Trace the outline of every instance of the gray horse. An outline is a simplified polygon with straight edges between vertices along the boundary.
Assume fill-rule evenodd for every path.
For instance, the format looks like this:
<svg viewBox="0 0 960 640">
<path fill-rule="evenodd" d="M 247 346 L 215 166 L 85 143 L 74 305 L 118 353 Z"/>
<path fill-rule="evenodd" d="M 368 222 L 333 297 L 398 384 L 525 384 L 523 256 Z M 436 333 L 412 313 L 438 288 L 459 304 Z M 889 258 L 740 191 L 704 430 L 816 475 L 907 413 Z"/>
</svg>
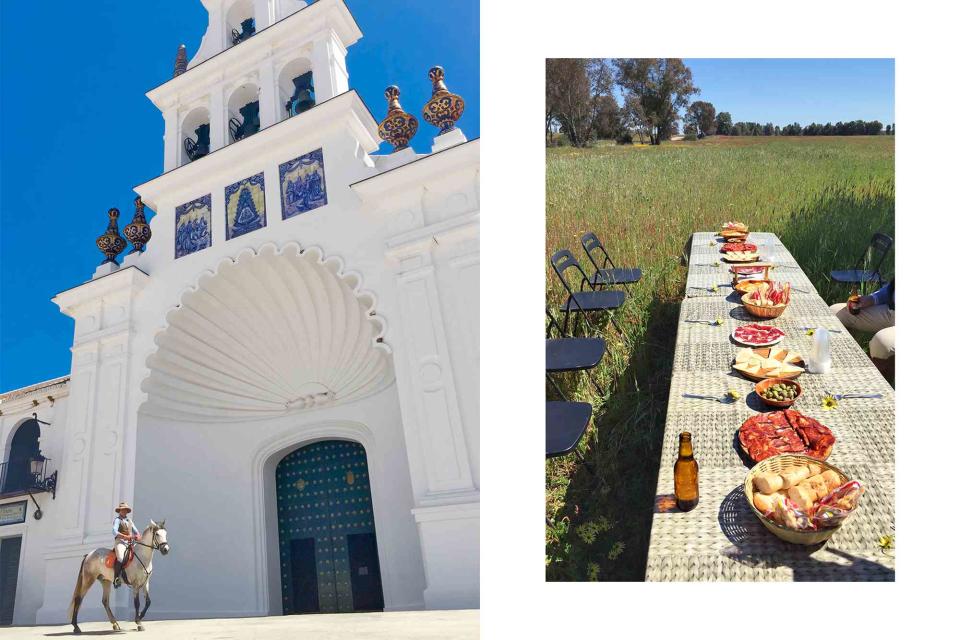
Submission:
<svg viewBox="0 0 960 640">
<path fill-rule="evenodd" d="M 158 550 L 165 556 L 169 551 L 165 521 L 157 523 L 152 520 L 143 532 L 140 540 L 133 543 L 128 552 L 133 552 L 134 556 L 132 561 L 125 570 L 128 584 L 134 592 L 135 616 L 138 631 L 143 631 L 142 620 L 150 605 L 149 582 L 153 567 L 152 562 L 154 550 Z M 73 626 L 73 632 L 78 635 L 81 631 L 77 624 L 77 615 L 83 598 L 94 583 L 99 580 L 103 589 L 102 603 L 112 624 L 113 631 L 120 631 L 120 627 L 109 606 L 110 591 L 114 577 L 115 568 L 119 568 L 119 559 L 115 561 L 114 568 L 107 566 L 107 558 L 112 550 L 105 548 L 99 548 L 84 556 L 71 602 L 68 612 Z M 145 592 L 145 605 L 142 613 L 140 609 L 140 590 Z"/>
</svg>

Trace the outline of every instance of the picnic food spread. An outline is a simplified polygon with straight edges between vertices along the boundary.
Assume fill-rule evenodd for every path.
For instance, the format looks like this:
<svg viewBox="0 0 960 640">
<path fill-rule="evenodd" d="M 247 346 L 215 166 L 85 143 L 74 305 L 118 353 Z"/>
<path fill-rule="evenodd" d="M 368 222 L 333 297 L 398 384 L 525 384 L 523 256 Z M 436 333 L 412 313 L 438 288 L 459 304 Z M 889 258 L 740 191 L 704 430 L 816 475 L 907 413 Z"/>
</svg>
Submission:
<svg viewBox="0 0 960 640">
<path fill-rule="evenodd" d="M 724 254 L 724 259 L 729 262 L 751 262 L 759 260 L 759 254 L 754 251 L 731 251 Z"/>
<path fill-rule="evenodd" d="M 812 463 L 807 465 L 798 464 L 776 472 L 758 473 L 752 477 L 753 505 L 762 516 L 782 526 L 796 530 L 820 530 L 839 526 L 856 508 L 864 489 L 861 483 L 854 480 L 846 481 L 834 470 Z"/>
<path fill-rule="evenodd" d="M 815 579 L 892 580 L 895 559 L 876 546 L 894 527 L 893 430 L 892 391 L 848 333 L 833 330 L 840 325 L 792 256 L 774 234 L 753 231 L 746 246 L 746 225 L 730 223 L 720 232 L 697 232 L 692 236 L 687 290 L 713 285 L 713 297 L 689 292 L 681 305 L 681 318 L 724 318 L 733 326 L 727 333 L 717 329 L 723 322 L 691 324 L 678 333 L 664 438 L 673 442 L 685 430 L 699 439 L 699 504 L 689 512 L 656 500 L 645 577 L 649 580 L 798 580 Z M 811 364 L 815 342 L 808 328 L 819 327 L 837 333 L 834 369 L 799 387 Z M 664 447 L 658 479 L 657 496 L 676 492 L 675 453 Z M 840 400 L 829 407 L 824 400 L 848 389 L 871 389 L 879 385 L 887 391 L 880 400 Z M 794 544 L 818 545 L 842 528 L 826 549 L 817 548 L 802 556 L 789 555 L 779 540 Z M 691 392 L 701 393 L 720 404 L 676 401 Z M 719 292 L 716 284 L 729 272 L 736 295 Z M 755 556 L 770 559 L 759 566 L 742 558 Z M 872 499 L 857 504 L 867 484 Z M 847 464 L 857 471 L 855 480 L 844 473 Z M 749 392 L 731 369 L 751 383 Z M 724 553 L 732 541 L 740 555 Z M 760 261 L 755 248 L 763 245 L 765 261 Z M 793 301 L 792 284 L 803 295 Z M 773 319 L 789 313 L 787 323 Z M 847 519 L 855 509 L 860 516 Z"/>
<path fill-rule="evenodd" d="M 824 460 L 830 455 L 835 439 L 830 429 L 816 420 L 791 409 L 758 414 L 747 419 L 739 428 L 738 439 L 742 449 L 755 463 L 778 454 L 789 453 L 801 454 Z"/>
<path fill-rule="evenodd" d="M 781 329 L 772 326 L 756 324 L 749 324 L 736 327 L 733 333 L 734 339 L 742 344 L 753 346 L 768 346 L 780 341 L 786 335 Z"/>
<path fill-rule="evenodd" d="M 760 349 L 743 348 L 737 353 L 733 368 L 753 380 L 761 380 L 765 378 L 795 378 L 804 372 L 802 356 L 787 349 L 771 347 Z"/>
<path fill-rule="evenodd" d="M 757 306 L 766 307 L 774 307 L 785 306 L 789 303 L 790 297 L 790 284 L 786 283 L 767 281 L 760 281 L 760 284 L 753 290 L 744 295 L 744 301 Z"/>
<path fill-rule="evenodd" d="M 765 399 L 777 401 L 794 400 L 798 394 L 797 385 L 785 382 L 778 382 L 760 390 L 759 393 Z"/>
<path fill-rule="evenodd" d="M 743 242 L 727 242 L 720 247 L 720 251 L 723 253 L 734 252 L 757 252 L 757 245 Z"/>
</svg>

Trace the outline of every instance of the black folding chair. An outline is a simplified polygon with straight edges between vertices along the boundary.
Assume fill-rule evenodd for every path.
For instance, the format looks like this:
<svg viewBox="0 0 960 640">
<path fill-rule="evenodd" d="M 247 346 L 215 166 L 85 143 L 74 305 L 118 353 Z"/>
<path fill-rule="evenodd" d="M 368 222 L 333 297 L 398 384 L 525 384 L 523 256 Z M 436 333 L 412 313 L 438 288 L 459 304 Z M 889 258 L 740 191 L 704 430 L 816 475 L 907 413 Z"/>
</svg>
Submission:
<svg viewBox="0 0 960 640">
<path fill-rule="evenodd" d="M 551 265 L 567 292 L 568 297 L 561 307 L 564 313 L 563 335 L 574 335 L 567 332 L 571 313 L 578 313 L 578 319 L 587 312 L 594 311 L 607 311 L 610 315 L 610 320 L 622 337 L 627 336 L 616 322 L 613 313 L 624 304 L 626 294 L 622 291 L 606 290 L 594 290 L 589 279 L 577 260 L 569 250 L 565 249 L 555 252 L 551 258 Z M 563 274 L 569 269 L 575 269 L 581 277 L 579 291 L 575 291 Z M 591 290 L 583 290 L 586 285 Z"/>
<path fill-rule="evenodd" d="M 548 379 L 561 398 L 566 399 L 563 393 L 550 374 L 574 371 L 587 371 L 587 375 L 602 397 L 603 389 L 588 371 L 597 366 L 601 360 L 606 350 L 606 344 L 604 338 L 594 337 L 568 337 L 564 335 L 558 322 L 549 309 L 545 309 L 549 319 L 546 338 L 546 374 Z M 554 330 L 560 336 L 555 338 L 550 337 Z"/>
<path fill-rule="evenodd" d="M 592 415 L 592 407 L 589 403 L 575 402 L 546 401 L 546 458 L 566 455 L 575 451 L 586 430 Z M 583 460 L 582 456 L 577 452 L 578 457 Z"/>
<path fill-rule="evenodd" d="M 886 234 L 877 232 L 873 234 L 870 242 L 857 264 L 858 268 L 852 269 L 831 271 L 831 279 L 836 282 L 845 283 L 871 283 L 875 282 L 880 285 L 884 284 L 880 270 L 883 263 L 894 243 L 893 238 Z M 873 269 L 868 268 L 875 251 L 880 257 Z"/>
<path fill-rule="evenodd" d="M 591 231 L 584 234 L 581 238 L 581 244 L 587 256 L 594 268 L 594 273 L 591 277 L 591 283 L 594 287 L 608 285 L 625 285 L 638 282 L 642 276 L 641 268 L 616 267 L 605 248 L 595 233 Z M 602 259 L 598 261 L 594 256 L 595 252 L 602 255 Z"/>
</svg>

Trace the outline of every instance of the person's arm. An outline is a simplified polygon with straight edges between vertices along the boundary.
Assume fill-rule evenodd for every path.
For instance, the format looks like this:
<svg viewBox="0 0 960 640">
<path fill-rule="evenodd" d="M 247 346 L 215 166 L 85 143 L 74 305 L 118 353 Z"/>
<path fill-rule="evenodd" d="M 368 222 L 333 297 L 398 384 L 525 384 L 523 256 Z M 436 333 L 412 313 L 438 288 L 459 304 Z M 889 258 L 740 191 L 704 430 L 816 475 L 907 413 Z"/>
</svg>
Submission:
<svg viewBox="0 0 960 640">
<path fill-rule="evenodd" d="M 115 538 L 119 533 L 120 521 L 120 517 L 116 518 L 115 519 L 113 526 L 113 534 Z"/>
<path fill-rule="evenodd" d="M 888 284 L 872 294 L 865 296 L 861 299 L 861 306 L 864 308 L 877 305 L 889 305 L 890 301 L 890 285 Z"/>
<path fill-rule="evenodd" d="M 133 521 L 131 519 L 130 523 L 133 534 L 136 539 L 140 539 L 140 533 Z"/>
</svg>

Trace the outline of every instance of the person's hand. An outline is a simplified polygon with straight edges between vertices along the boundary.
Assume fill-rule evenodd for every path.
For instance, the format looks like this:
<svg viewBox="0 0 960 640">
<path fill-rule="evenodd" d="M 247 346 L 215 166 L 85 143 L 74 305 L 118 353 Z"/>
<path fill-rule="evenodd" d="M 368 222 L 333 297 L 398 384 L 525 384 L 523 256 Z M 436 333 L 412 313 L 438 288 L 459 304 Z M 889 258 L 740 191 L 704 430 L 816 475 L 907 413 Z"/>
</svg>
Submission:
<svg viewBox="0 0 960 640">
<path fill-rule="evenodd" d="M 849 313 L 853 315 L 857 315 L 860 311 L 862 307 L 863 298 L 858 297 L 854 299 L 849 299 L 847 302 L 847 309 Z"/>
<path fill-rule="evenodd" d="M 858 299 L 860 310 L 865 309 L 874 306 L 874 299 L 870 296 L 863 296 Z"/>
<path fill-rule="evenodd" d="M 141 536 L 139 533 L 134 535 L 136 540 L 140 540 Z"/>
</svg>

